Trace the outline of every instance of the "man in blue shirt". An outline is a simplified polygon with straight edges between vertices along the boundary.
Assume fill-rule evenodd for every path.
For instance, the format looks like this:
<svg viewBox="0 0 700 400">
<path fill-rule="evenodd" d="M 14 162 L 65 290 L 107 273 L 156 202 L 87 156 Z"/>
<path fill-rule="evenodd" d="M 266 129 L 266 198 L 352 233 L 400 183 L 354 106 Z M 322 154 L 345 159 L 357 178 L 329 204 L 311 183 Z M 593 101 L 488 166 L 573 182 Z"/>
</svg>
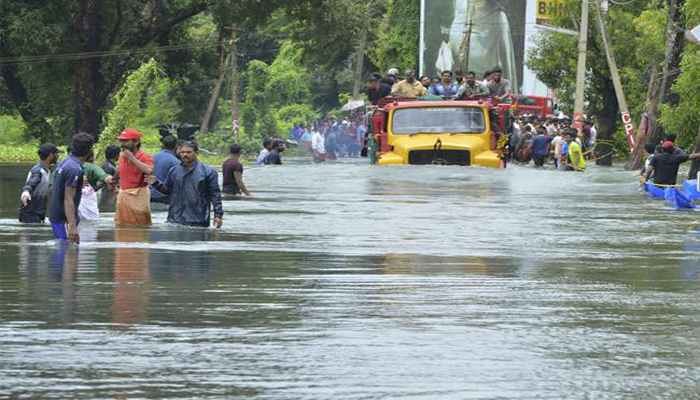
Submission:
<svg viewBox="0 0 700 400">
<path fill-rule="evenodd" d="M 180 165 L 180 162 L 174 153 L 177 143 L 175 136 L 170 135 L 161 138 L 162 149 L 163 150 L 153 155 L 154 169 L 153 175 L 161 182 L 165 181 L 171 168 Z M 150 187 L 150 201 L 153 203 L 169 204 L 169 197 Z"/>
<path fill-rule="evenodd" d="M 438 84 L 431 86 L 430 90 L 430 94 L 438 96 L 452 96 L 456 95 L 459 88 L 457 83 L 452 82 L 452 72 L 447 70 L 442 72 L 442 81 Z"/>
<path fill-rule="evenodd" d="M 82 165 L 92 151 L 94 138 L 86 133 L 79 133 L 73 137 L 71 144 L 71 154 L 57 165 L 55 180 L 53 184 L 49 217 L 55 237 L 61 242 L 79 243 L 79 235 L 77 227 L 79 223 L 78 209 L 81 201 L 84 173 Z"/>
<path fill-rule="evenodd" d="M 543 127 L 537 130 L 537 135 L 533 141 L 533 158 L 535 167 L 541 167 L 543 166 L 547 156 L 549 155 L 549 147 L 554 137 L 546 135 L 546 131 Z"/>
</svg>

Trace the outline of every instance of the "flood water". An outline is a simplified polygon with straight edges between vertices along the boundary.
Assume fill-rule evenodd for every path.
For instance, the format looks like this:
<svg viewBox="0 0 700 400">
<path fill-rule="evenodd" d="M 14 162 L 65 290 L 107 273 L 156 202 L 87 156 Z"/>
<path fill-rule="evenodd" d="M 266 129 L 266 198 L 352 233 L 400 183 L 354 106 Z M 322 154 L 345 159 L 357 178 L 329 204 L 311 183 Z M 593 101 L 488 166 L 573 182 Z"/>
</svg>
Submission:
<svg viewBox="0 0 700 400">
<path fill-rule="evenodd" d="M 188 229 L 164 224 L 165 212 L 156 212 L 152 229 L 114 227 L 112 213 L 104 212 L 100 224 L 83 227 L 83 243 L 76 249 L 56 246 L 49 226 L 21 226 L 15 221 L 19 192 L 29 166 L 2 166 L 0 177 L 0 398 L 107 398 L 416 399 L 517 398 L 695 398 L 700 388 L 700 235 L 696 232 L 699 213 L 676 211 L 639 193 L 637 175 L 617 168 L 568 173 L 516 167 L 502 171 L 477 168 L 426 166 L 377 167 L 354 161 L 319 166 L 302 159 L 280 167 L 249 167 L 244 176 L 255 197 L 252 201 L 226 199 L 223 230 Z"/>
</svg>

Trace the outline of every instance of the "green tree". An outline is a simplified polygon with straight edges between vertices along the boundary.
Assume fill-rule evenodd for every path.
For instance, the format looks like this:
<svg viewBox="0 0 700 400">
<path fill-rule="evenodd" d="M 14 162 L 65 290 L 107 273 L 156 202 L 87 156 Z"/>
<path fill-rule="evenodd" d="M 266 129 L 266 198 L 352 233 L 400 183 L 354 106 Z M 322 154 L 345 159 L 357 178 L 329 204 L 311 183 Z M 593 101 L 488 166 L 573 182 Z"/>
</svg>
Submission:
<svg viewBox="0 0 700 400">
<path fill-rule="evenodd" d="M 420 25 L 420 0 L 387 0 L 387 10 L 381 23 L 375 27 L 374 32 L 376 39 L 373 49 L 369 52 L 369 56 L 373 63 L 379 67 L 382 72 L 394 67 L 404 69 L 417 67 L 419 51 Z"/>
</svg>

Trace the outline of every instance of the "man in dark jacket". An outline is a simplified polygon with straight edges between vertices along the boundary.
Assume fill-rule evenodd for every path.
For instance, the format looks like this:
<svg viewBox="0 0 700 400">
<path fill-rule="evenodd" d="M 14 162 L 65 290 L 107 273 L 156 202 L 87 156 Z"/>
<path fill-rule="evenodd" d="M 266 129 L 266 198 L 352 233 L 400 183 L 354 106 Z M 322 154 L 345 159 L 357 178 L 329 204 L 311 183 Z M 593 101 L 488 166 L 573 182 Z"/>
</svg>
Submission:
<svg viewBox="0 0 700 400">
<path fill-rule="evenodd" d="M 50 184 L 51 167 L 56 164 L 59 158 L 59 153 L 63 152 L 51 143 L 45 143 L 40 146 L 38 153 L 41 161 L 31 169 L 28 175 L 26 183 L 22 190 L 20 199 L 22 204 L 18 211 L 18 218 L 21 223 L 43 223 L 45 218 L 47 201 L 50 192 L 49 188 Z"/>
<path fill-rule="evenodd" d="M 183 225 L 209 227 L 210 223 L 211 206 L 214 205 L 214 226 L 221 229 L 223 214 L 221 192 L 218 182 L 218 174 L 210 167 L 198 162 L 198 146 L 192 142 L 186 142 L 179 148 L 178 153 L 182 161 L 180 165 L 173 167 L 168 174 L 165 182 L 161 182 L 151 174 L 145 180 L 161 193 L 170 196 L 170 201 L 167 222 Z"/>
</svg>

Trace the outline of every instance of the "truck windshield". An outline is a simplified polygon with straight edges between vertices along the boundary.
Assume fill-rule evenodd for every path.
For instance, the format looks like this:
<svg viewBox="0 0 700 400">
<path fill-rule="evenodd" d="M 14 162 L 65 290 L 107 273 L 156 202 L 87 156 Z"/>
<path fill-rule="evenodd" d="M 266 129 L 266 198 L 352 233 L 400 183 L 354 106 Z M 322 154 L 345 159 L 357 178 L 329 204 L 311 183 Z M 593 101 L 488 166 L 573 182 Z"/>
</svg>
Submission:
<svg viewBox="0 0 700 400">
<path fill-rule="evenodd" d="M 434 133 L 449 133 L 479 134 L 485 132 L 485 121 L 483 109 L 478 107 L 418 107 L 394 110 L 392 124 L 392 133 L 396 135 L 404 135 Z"/>
</svg>

